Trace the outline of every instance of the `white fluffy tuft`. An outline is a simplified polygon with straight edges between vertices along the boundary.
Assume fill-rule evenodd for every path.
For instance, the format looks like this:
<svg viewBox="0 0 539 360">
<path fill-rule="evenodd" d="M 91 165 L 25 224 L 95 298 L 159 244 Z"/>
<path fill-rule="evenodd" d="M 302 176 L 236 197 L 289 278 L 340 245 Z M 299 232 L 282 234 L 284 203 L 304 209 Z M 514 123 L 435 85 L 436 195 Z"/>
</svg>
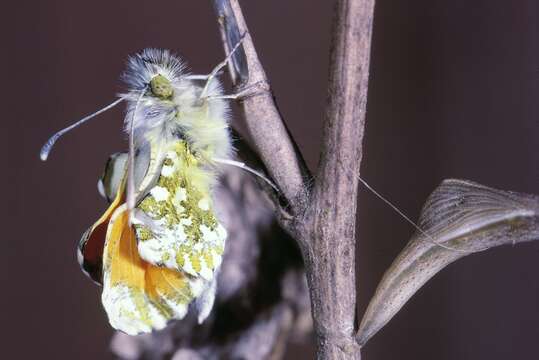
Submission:
<svg viewBox="0 0 539 360">
<path fill-rule="evenodd" d="M 128 133 L 131 128 L 131 123 L 134 119 L 134 129 L 135 143 L 137 147 L 147 144 L 155 145 L 159 142 L 164 144 L 182 139 L 187 140 L 190 145 L 192 151 L 209 161 L 212 157 L 225 158 L 231 158 L 233 151 L 232 143 L 228 123 L 230 111 L 228 103 L 222 99 L 214 98 L 223 95 L 222 85 L 218 79 L 213 78 L 209 84 L 205 98 L 199 98 L 206 83 L 206 80 L 191 80 L 182 60 L 167 50 L 147 49 L 129 58 L 128 68 L 123 77 L 129 88 L 126 97 L 128 104 L 128 109 L 125 121 L 125 128 Z M 152 95 L 148 88 L 150 82 L 156 75 L 161 75 L 170 81 L 174 93 L 172 98 L 165 100 Z M 146 91 L 137 108 L 136 103 L 142 91 Z M 136 107 L 137 113 L 133 114 Z"/>
</svg>

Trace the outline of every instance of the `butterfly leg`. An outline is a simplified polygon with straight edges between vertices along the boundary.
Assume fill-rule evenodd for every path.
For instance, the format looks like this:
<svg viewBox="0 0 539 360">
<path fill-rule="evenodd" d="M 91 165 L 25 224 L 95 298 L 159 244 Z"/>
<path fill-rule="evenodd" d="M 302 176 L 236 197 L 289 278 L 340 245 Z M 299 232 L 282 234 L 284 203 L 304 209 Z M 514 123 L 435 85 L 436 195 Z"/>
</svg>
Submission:
<svg viewBox="0 0 539 360">
<path fill-rule="evenodd" d="M 233 48 L 224 60 L 216 66 L 214 68 L 208 76 L 207 74 L 207 80 L 205 85 L 201 93 L 200 98 L 205 98 L 212 80 L 214 79 L 221 70 L 223 68 L 227 65 L 230 60 L 235 52 L 239 47 L 242 43 L 245 37 L 245 35 L 243 35 L 236 45 Z"/>
<path fill-rule="evenodd" d="M 252 84 L 248 85 L 244 87 L 237 92 L 232 94 L 222 95 L 213 95 L 206 98 L 212 100 L 218 99 L 221 100 L 239 100 L 269 92 L 270 90 L 267 82 L 262 81 Z"/>
<path fill-rule="evenodd" d="M 226 165 L 237 167 L 251 173 L 265 181 L 268 184 L 279 194 L 279 190 L 277 186 L 268 178 L 262 173 L 246 165 L 245 163 L 237 161 L 227 159 L 215 158 L 211 158 L 214 162 Z"/>
<path fill-rule="evenodd" d="M 188 75 L 184 77 L 185 79 L 190 80 L 201 80 L 203 81 L 208 80 L 208 79 L 210 75 L 209 74 L 205 75 L 193 74 L 192 75 Z"/>
</svg>

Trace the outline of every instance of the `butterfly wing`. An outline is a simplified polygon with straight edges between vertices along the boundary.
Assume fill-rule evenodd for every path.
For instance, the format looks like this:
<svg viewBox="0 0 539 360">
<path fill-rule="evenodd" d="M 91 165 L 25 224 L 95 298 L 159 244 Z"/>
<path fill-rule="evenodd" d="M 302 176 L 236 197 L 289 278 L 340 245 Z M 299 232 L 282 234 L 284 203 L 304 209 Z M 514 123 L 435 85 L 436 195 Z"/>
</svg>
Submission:
<svg viewBox="0 0 539 360">
<path fill-rule="evenodd" d="M 127 171 L 127 152 L 119 152 L 110 156 L 106 164 L 103 174 L 98 182 L 98 192 L 110 203 L 109 207 L 105 212 L 82 236 L 77 249 L 77 255 L 79 263 L 83 272 L 98 284 L 102 284 L 102 257 L 107 227 L 113 212 L 116 210 L 125 199 L 125 191 L 119 191 L 120 188 L 125 190 L 125 186 Z M 148 148 L 139 149 L 136 159 L 136 170 L 135 172 L 136 184 L 142 184 L 145 174 L 151 171 L 150 165 L 151 163 Z"/>
<path fill-rule="evenodd" d="M 209 282 L 213 277 L 220 264 L 227 235 L 226 231 L 217 219 L 213 210 L 211 194 L 211 187 L 216 175 L 201 165 L 200 161 L 191 153 L 186 142 L 179 140 L 172 145 L 166 153 L 157 183 L 137 206 L 143 215 L 139 218 L 140 222 L 135 224 L 139 254 L 147 261 L 155 265 L 183 271 L 193 276 L 200 276 Z"/>
<path fill-rule="evenodd" d="M 185 273 L 153 265 L 143 260 L 138 253 L 134 229 L 129 225 L 127 208 L 125 204 L 116 209 L 111 217 L 107 233 L 103 256 L 103 285 L 102 302 L 113 327 L 131 335 L 162 329 L 170 319 L 181 319 L 186 315 L 189 304 L 205 290 L 204 280 L 186 275 Z"/>
<path fill-rule="evenodd" d="M 189 304 L 198 298 L 204 298 L 205 308 L 200 308 L 207 314 L 212 307 L 207 305 L 213 302 L 213 295 L 211 283 L 201 278 L 190 276 L 184 272 L 154 265 L 143 260 L 138 253 L 137 242 L 134 231 L 128 220 L 129 216 L 124 202 L 127 172 L 125 166 L 126 154 L 115 154 L 109 160 L 103 177 L 100 182 L 102 191 L 109 198 L 114 197 L 109 207 L 101 217 L 83 236 L 79 245 L 78 253 L 83 271 L 96 282 L 103 285 L 102 301 L 112 327 L 132 335 L 163 328 L 169 320 L 182 318 L 186 315 Z"/>
<path fill-rule="evenodd" d="M 113 213 L 120 205 L 124 199 L 124 194 L 117 189 L 125 187 L 125 157 L 118 154 L 114 154 L 108 160 L 103 177 L 100 180 L 98 184 L 100 191 L 111 203 L 105 212 L 82 236 L 77 249 L 77 257 L 82 270 L 85 274 L 98 284 L 102 284 L 102 258 L 107 228 Z"/>
</svg>

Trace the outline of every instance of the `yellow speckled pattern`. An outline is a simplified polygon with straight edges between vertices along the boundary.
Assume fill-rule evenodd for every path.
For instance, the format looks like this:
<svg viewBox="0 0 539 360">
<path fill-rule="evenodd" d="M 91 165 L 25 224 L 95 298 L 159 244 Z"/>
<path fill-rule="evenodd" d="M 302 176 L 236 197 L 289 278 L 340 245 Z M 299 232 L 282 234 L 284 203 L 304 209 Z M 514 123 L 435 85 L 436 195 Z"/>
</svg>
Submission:
<svg viewBox="0 0 539 360">
<path fill-rule="evenodd" d="M 213 276 L 213 272 L 220 264 L 226 237 L 226 231 L 216 218 L 213 211 L 210 190 L 210 186 L 214 175 L 208 170 L 201 166 L 201 161 L 190 151 L 186 141 L 176 141 L 166 153 L 161 172 L 156 184 L 138 206 L 151 220 L 151 224 L 135 224 L 139 252 L 144 259 L 156 265 L 184 271 L 193 276 L 202 276 L 209 281 Z"/>
</svg>

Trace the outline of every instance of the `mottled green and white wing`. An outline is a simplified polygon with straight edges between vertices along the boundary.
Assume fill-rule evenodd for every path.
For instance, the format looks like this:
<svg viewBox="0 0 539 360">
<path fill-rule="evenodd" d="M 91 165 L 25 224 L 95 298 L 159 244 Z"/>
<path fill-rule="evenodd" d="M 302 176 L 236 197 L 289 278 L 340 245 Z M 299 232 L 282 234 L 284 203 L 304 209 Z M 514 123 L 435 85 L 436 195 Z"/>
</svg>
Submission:
<svg viewBox="0 0 539 360">
<path fill-rule="evenodd" d="M 203 167 L 199 160 L 190 151 L 187 143 L 179 140 L 166 150 L 160 174 L 155 184 L 138 204 L 134 223 L 138 244 L 138 252 L 143 259 L 155 265 L 183 271 L 192 276 L 201 277 L 208 281 L 212 280 L 221 262 L 227 235 L 225 228 L 221 225 L 216 217 L 213 209 L 211 188 L 216 176 L 208 169 Z"/>
<path fill-rule="evenodd" d="M 118 189 L 110 206 L 105 213 L 85 234 L 80 252 L 83 267 L 95 280 L 103 285 L 102 302 L 111 324 L 115 329 L 134 335 L 161 329 L 172 319 L 182 319 L 187 313 L 190 304 L 195 302 L 200 316 L 202 309 L 197 305 L 210 295 L 210 311 L 213 300 L 211 291 L 211 283 L 200 277 L 189 276 L 184 272 L 154 265 L 142 259 L 138 252 L 135 231 L 129 223 L 129 214 L 125 202 L 125 168 L 124 176 L 119 183 L 111 186 Z M 114 193 L 109 188 L 108 193 Z M 106 224 L 106 234 L 103 232 Z"/>
</svg>

